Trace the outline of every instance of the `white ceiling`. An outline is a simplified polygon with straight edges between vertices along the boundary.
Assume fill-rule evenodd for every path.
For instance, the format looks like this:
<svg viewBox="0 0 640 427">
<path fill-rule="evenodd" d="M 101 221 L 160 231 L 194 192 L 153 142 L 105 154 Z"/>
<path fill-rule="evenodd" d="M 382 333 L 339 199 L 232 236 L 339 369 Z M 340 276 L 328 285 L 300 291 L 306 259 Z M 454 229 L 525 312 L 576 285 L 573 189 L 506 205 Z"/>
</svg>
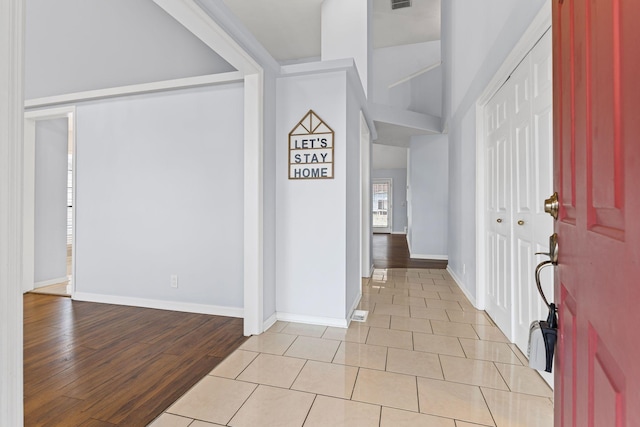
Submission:
<svg viewBox="0 0 640 427">
<path fill-rule="evenodd" d="M 319 58 L 321 48 L 320 34 L 321 8 L 322 0 L 223 0 L 227 6 L 252 33 L 277 61 L 293 61 L 305 58 Z M 391 0 L 373 0 L 373 47 L 378 48 L 438 40 L 440 39 L 440 0 L 413 0 L 411 8 L 391 10 Z"/>
</svg>

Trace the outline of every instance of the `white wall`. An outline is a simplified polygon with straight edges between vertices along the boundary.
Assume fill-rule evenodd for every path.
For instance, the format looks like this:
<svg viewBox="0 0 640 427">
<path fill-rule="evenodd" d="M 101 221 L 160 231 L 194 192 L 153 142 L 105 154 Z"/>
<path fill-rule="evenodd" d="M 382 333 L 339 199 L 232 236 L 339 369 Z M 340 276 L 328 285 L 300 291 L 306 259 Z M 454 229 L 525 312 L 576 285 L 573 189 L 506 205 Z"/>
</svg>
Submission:
<svg viewBox="0 0 640 427">
<path fill-rule="evenodd" d="M 239 308 L 243 307 L 243 247 L 242 243 L 243 209 L 243 90 L 241 83 L 120 98 L 82 104 L 77 107 L 76 293 L 81 299 L 97 295 L 222 307 Z M 179 275 L 178 289 L 170 287 L 171 274 Z"/>
<path fill-rule="evenodd" d="M 404 233 L 405 229 L 408 225 L 407 220 L 407 168 L 399 168 L 395 169 L 372 169 L 372 178 L 388 178 L 392 179 L 392 233 Z"/>
<path fill-rule="evenodd" d="M 401 147 L 377 144 L 373 144 L 373 150 L 372 167 L 375 169 L 407 169 L 407 147 Z"/>
<path fill-rule="evenodd" d="M 231 66 L 159 7 L 151 0 L 120 0 L 98 1 L 68 0 L 28 0 L 26 14 L 25 97 L 29 99 L 75 92 L 209 74 L 233 70 Z"/>
<path fill-rule="evenodd" d="M 373 90 L 372 102 L 432 115 L 440 117 L 441 111 L 442 85 L 441 67 L 437 67 L 423 74 L 396 86 L 390 89 L 389 86 L 415 73 L 440 62 L 441 58 L 440 41 L 434 41 L 375 49 L 373 53 L 373 68 L 376 72 L 372 74 L 373 82 L 372 86 Z"/>
<path fill-rule="evenodd" d="M 471 295 L 476 295 L 475 208 L 476 170 L 475 166 L 476 140 L 475 104 L 491 79 L 533 19 L 546 2 L 542 0 L 527 1 L 489 0 L 480 3 L 458 0 L 442 2 L 442 49 L 444 73 L 443 106 L 444 122 L 449 131 L 449 260 L 449 267 Z"/>
<path fill-rule="evenodd" d="M 372 39 L 371 35 L 372 9 L 372 0 L 323 0 L 321 8 L 321 61 L 349 58 L 354 59 L 365 94 L 368 92 L 372 62 L 371 47 Z"/>
<path fill-rule="evenodd" d="M 410 149 L 409 164 L 409 203 L 410 219 L 408 234 L 409 249 L 412 257 L 432 259 L 446 259 L 448 255 L 447 231 L 448 227 L 448 187 L 447 183 L 449 166 L 448 157 L 448 135 L 412 136 Z"/>
<path fill-rule="evenodd" d="M 346 72 L 332 72 L 316 75 L 299 76 L 277 79 L 276 170 L 276 203 L 277 209 L 276 230 L 276 303 L 278 315 L 313 322 L 339 322 L 345 320 L 346 290 L 347 229 L 348 221 L 346 213 L 347 187 L 347 149 Z M 288 134 L 307 113 L 311 108 L 334 132 L 334 179 L 310 180 L 288 180 Z"/>
<path fill-rule="evenodd" d="M 408 110 L 431 115 L 437 117 L 442 117 L 442 67 L 439 66 L 421 75 L 414 78 L 409 82 L 399 86 L 397 88 L 408 86 L 408 90 L 411 95 Z"/>
<path fill-rule="evenodd" d="M 68 119 L 39 120 L 36 124 L 35 160 L 35 237 L 34 252 L 35 257 L 34 274 L 34 279 L 36 286 L 43 286 L 66 280 L 67 272 L 67 245 L 66 241 L 67 227 L 67 180 L 68 152 Z"/>
</svg>

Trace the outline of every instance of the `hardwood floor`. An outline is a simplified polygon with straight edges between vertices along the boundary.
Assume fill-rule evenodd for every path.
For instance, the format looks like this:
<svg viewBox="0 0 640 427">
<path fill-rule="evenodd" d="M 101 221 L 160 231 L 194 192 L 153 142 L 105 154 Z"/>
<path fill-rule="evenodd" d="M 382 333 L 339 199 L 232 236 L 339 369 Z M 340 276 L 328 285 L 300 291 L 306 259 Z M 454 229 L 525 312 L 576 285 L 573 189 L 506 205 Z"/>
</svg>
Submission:
<svg viewBox="0 0 640 427">
<path fill-rule="evenodd" d="M 245 341 L 242 319 L 74 301 L 68 298 L 33 294 L 24 294 L 24 392 L 25 426 L 88 426 L 95 427 L 118 426 L 136 427 L 146 425 L 208 373 L 222 360 Z"/>
<path fill-rule="evenodd" d="M 411 259 L 406 239 L 406 235 L 396 234 L 373 234 L 373 256 L 375 268 L 424 268 L 445 269 L 447 266 L 447 260 L 433 260 Z"/>
</svg>

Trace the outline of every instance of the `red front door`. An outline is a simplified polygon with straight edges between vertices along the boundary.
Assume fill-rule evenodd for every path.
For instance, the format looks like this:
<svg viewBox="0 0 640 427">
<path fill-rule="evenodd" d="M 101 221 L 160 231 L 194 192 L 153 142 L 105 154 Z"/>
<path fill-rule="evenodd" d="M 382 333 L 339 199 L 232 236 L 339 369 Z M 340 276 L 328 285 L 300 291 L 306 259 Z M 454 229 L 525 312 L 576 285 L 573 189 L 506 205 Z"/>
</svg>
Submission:
<svg viewBox="0 0 640 427">
<path fill-rule="evenodd" d="M 554 112 L 555 186 L 560 195 L 560 215 L 556 223 L 559 245 L 559 262 L 556 280 L 556 299 L 559 303 L 560 337 L 555 369 L 555 425 L 565 427 L 623 427 L 640 426 L 640 0 L 553 0 L 554 18 Z"/>
</svg>

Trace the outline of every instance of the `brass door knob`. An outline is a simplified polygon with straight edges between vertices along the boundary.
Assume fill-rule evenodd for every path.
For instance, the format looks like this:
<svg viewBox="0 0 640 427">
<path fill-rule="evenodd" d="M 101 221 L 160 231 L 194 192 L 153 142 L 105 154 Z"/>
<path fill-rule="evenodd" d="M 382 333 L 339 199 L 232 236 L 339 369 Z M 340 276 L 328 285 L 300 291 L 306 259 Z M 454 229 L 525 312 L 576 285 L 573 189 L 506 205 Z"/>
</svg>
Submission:
<svg viewBox="0 0 640 427">
<path fill-rule="evenodd" d="M 544 205 L 544 209 L 546 213 L 548 213 L 556 220 L 558 219 L 559 203 L 558 197 L 558 193 L 554 191 L 554 193 L 550 198 L 545 200 Z"/>
<path fill-rule="evenodd" d="M 521 226 L 525 224 L 525 221 L 523 220 L 519 220 L 518 219 L 517 224 Z"/>
<path fill-rule="evenodd" d="M 504 221 L 500 218 L 499 217 L 496 221 L 498 222 L 496 223 L 501 223 Z"/>
</svg>

